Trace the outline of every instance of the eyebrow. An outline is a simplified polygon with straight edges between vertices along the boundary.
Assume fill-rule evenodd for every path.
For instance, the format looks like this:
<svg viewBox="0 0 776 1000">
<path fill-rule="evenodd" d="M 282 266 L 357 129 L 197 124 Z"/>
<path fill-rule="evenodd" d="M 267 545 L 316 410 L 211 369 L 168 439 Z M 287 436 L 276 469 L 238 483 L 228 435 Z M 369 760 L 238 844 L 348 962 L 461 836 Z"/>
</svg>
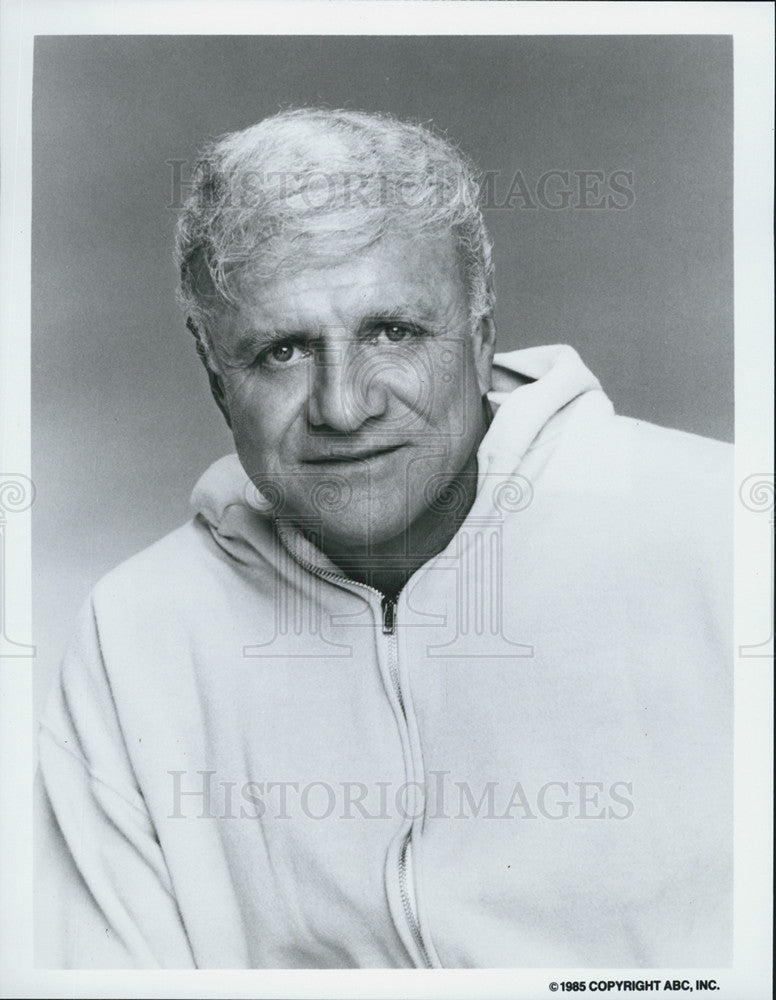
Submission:
<svg viewBox="0 0 776 1000">
<path fill-rule="evenodd" d="M 362 326 L 371 323 L 397 321 L 415 321 L 439 326 L 439 317 L 430 306 L 423 301 L 418 301 L 404 304 L 394 305 L 383 310 L 373 309 L 362 321 Z"/>
<path fill-rule="evenodd" d="M 275 329 L 267 330 L 248 329 L 238 334 L 231 350 L 233 354 L 241 356 L 255 351 L 279 341 L 292 341 L 299 342 L 312 340 L 308 331 Z"/>
</svg>

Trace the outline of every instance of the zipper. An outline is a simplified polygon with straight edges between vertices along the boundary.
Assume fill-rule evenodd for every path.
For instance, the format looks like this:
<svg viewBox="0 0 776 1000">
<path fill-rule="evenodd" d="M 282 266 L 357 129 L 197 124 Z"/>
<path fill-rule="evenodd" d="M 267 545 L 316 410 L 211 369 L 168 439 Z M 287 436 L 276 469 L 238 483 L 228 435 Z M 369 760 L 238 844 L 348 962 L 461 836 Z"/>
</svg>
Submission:
<svg viewBox="0 0 776 1000">
<path fill-rule="evenodd" d="M 393 635 L 395 630 L 395 616 L 396 600 L 383 595 L 381 603 L 382 611 L 382 621 L 383 619 L 382 630 L 384 635 Z"/>
<path fill-rule="evenodd" d="M 406 712 L 399 679 L 398 660 L 395 635 L 396 625 L 396 600 L 383 595 L 381 603 L 382 611 L 382 633 L 389 638 L 388 644 L 389 652 L 389 670 L 393 686 L 404 718 L 406 723 Z"/>
<path fill-rule="evenodd" d="M 433 967 L 428 955 L 412 901 L 411 889 L 408 883 L 407 856 L 410 845 L 411 829 L 405 837 L 399 853 L 398 876 L 400 895 L 405 916 L 408 923 L 414 940 L 427 969 Z M 383 595 L 381 603 L 383 624 L 382 631 L 388 637 L 389 653 L 389 670 L 405 723 L 407 722 L 406 712 L 399 679 L 398 658 L 396 651 L 396 600 Z"/>
<path fill-rule="evenodd" d="M 398 873 L 400 894 L 405 915 L 417 947 L 420 953 L 426 968 L 433 968 L 423 941 L 419 924 L 414 910 L 412 906 L 411 891 L 408 884 L 407 871 L 407 855 L 410 845 L 411 833 L 407 833 L 400 851 L 399 860 L 399 869 Z"/>
<path fill-rule="evenodd" d="M 398 664 L 396 632 L 396 611 L 397 599 L 389 597 L 375 587 L 351 579 L 339 573 L 321 568 L 300 557 L 289 549 L 291 555 L 298 563 L 314 575 L 336 583 L 345 583 L 380 597 L 382 617 L 382 634 L 388 637 L 389 659 L 389 672 L 405 724 L 407 724 L 406 711 L 400 684 Z M 398 881 L 403 910 L 412 935 L 426 968 L 433 968 L 423 941 L 419 923 L 412 905 L 411 894 L 407 874 L 407 855 L 410 845 L 411 829 L 404 838 L 399 854 Z"/>
</svg>

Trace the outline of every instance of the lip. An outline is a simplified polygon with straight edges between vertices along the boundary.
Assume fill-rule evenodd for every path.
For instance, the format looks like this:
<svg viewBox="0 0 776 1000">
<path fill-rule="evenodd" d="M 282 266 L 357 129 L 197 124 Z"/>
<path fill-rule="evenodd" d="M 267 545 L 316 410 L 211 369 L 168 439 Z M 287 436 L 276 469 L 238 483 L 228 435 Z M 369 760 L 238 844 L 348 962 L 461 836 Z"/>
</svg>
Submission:
<svg viewBox="0 0 776 1000">
<path fill-rule="evenodd" d="M 303 460 L 304 464 L 313 465 L 338 465 L 361 464 L 388 456 L 401 448 L 404 444 L 398 444 L 384 447 L 355 450 L 333 450 L 325 454 L 308 457 Z"/>
</svg>

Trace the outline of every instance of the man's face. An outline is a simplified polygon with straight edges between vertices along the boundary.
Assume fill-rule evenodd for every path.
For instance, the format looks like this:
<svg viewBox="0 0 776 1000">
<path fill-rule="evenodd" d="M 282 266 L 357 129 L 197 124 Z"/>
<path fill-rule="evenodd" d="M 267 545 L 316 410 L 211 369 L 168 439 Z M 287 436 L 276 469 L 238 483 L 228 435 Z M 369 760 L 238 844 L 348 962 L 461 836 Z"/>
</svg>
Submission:
<svg viewBox="0 0 776 1000">
<path fill-rule="evenodd" d="M 239 304 L 223 312 L 214 328 L 213 344 L 238 454 L 249 477 L 270 496 L 282 498 L 275 511 L 307 530 L 316 530 L 332 545 L 354 548 L 383 543 L 404 531 L 471 459 L 485 431 L 481 397 L 489 389 L 493 344 L 491 321 L 485 319 L 472 331 L 466 290 L 452 235 L 387 236 L 368 249 L 346 255 L 334 266 L 312 266 L 266 279 L 244 274 L 238 282 Z"/>
</svg>

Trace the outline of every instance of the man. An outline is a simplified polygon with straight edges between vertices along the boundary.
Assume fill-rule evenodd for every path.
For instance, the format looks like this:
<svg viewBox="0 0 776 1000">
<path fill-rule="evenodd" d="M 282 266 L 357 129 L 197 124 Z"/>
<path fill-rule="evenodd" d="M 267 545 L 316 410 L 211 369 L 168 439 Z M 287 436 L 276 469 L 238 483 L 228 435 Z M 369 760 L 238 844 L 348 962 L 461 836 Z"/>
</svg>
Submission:
<svg viewBox="0 0 776 1000">
<path fill-rule="evenodd" d="M 699 966 L 729 962 L 731 939 L 730 454 L 718 443 L 616 416 L 598 382 L 569 347 L 533 348 L 495 357 L 491 247 L 478 206 L 475 170 L 449 143 L 417 125 L 350 111 L 297 110 L 281 114 L 213 143 L 201 162 L 177 232 L 182 301 L 216 400 L 233 432 L 237 454 L 214 463 L 194 489 L 194 520 L 111 573 L 95 588 L 41 724 L 40 753 L 46 832 L 41 867 L 54 892 L 41 933 L 53 965 L 223 967 Z"/>
</svg>

